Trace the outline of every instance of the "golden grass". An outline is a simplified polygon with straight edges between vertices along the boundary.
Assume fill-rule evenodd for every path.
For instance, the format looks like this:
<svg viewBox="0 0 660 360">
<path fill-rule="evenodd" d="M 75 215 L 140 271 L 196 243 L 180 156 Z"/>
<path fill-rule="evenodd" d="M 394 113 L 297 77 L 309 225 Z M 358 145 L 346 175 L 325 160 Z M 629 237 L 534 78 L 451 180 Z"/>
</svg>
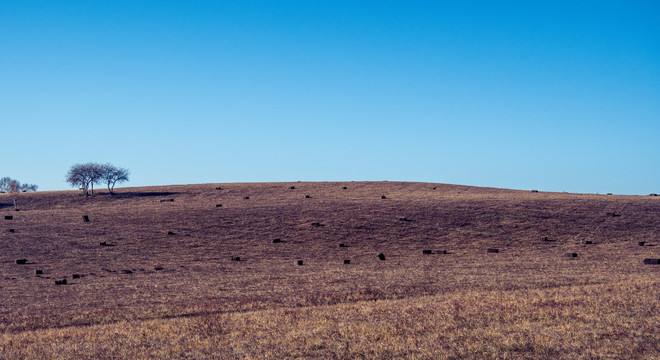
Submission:
<svg viewBox="0 0 660 360">
<path fill-rule="evenodd" d="M 263 310 L 249 312 L 202 314 L 189 317 L 138 321 L 57 329 L 37 330 L 1 335 L 0 342 L 5 358 L 248 358 L 261 359 L 300 358 L 398 358 L 431 359 L 484 358 L 584 359 L 607 358 L 630 359 L 655 359 L 659 352 L 658 325 L 660 310 L 657 295 L 660 285 L 657 281 L 637 281 L 600 285 L 574 286 L 542 289 L 503 291 L 469 291 L 384 301 L 362 301 L 344 304 Z"/>
</svg>

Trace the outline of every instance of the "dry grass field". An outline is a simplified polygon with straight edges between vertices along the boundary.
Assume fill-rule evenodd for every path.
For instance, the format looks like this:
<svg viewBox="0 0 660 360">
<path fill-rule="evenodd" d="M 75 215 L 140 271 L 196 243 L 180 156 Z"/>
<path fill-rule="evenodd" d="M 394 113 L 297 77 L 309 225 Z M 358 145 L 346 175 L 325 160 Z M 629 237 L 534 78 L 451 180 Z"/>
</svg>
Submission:
<svg viewBox="0 0 660 360">
<path fill-rule="evenodd" d="M 232 359 L 338 358 L 350 359 L 660 359 L 660 265 L 644 264 L 646 258 L 660 259 L 660 197 L 548 193 L 422 183 L 374 182 L 282 183 L 214 184 L 120 189 L 114 198 L 101 191 L 92 199 L 73 191 L 25 193 L 18 194 L 19 211 L 13 211 L 13 196 L 0 193 L 0 359 L 143 359 L 147 358 Z"/>
</svg>

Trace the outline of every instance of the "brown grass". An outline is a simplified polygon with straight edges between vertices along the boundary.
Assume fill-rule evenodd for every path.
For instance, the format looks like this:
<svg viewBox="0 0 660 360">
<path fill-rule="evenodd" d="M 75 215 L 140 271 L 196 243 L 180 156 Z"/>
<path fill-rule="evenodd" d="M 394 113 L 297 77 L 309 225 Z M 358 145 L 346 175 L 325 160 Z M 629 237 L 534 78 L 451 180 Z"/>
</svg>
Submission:
<svg viewBox="0 0 660 360">
<path fill-rule="evenodd" d="M 341 183 L 216 184 L 123 189 L 113 198 L 104 193 L 92 199 L 73 192 L 21 193 L 17 213 L 9 196 L 0 193 L 0 213 L 14 215 L 14 220 L 0 220 L 0 358 L 426 358 L 651 359 L 660 357 L 660 265 L 643 265 L 643 258 L 659 258 L 660 246 L 638 246 L 639 241 L 660 245 L 660 198 L 645 196 L 609 196 L 531 192 L 420 183 L 353 182 Z M 66 278 L 69 285 L 55 285 L 55 280 Z M 21 258 L 29 259 L 26 265 L 14 264 Z M 433 249 L 434 255 L 421 254 L 423 249 Z M 487 248 L 498 248 L 499 253 L 487 253 Z M 43 269 L 44 275 L 35 276 L 35 269 Z M 575 251 L 577 259 L 564 256 Z M 541 241 L 545 235 L 556 242 Z M 116 246 L 99 246 L 102 241 Z"/>
</svg>

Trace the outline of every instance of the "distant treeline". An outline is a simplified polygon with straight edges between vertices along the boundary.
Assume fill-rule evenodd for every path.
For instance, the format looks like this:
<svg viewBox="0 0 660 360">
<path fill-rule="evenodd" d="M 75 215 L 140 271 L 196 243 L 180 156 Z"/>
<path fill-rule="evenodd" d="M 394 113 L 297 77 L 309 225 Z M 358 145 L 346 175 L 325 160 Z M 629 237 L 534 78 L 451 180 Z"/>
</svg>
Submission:
<svg viewBox="0 0 660 360">
<path fill-rule="evenodd" d="M 15 179 L 8 177 L 2 177 L 0 180 L 0 192 L 5 193 L 9 192 L 12 193 L 33 191 L 37 191 L 38 185 L 25 183 L 23 184 L 19 181 Z"/>
</svg>

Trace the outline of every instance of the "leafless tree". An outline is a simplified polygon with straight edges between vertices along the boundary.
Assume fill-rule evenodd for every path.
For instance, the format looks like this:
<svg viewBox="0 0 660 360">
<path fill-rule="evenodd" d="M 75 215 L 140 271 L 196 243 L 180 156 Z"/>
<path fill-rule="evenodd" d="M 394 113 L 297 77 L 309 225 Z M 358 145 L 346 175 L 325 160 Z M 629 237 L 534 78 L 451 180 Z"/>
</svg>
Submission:
<svg viewBox="0 0 660 360">
<path fill-rule="evenodd" d="M 2 177 L 4 178 L 0 178 L 0 192 L 9 192 L 9 187 L 12 180 L 10 177 Z"/>
<path fill-rule="evenodd" d="M 16 193 L 20 192 L 20 186 L 21 186 L 20 182 L 16 180 L 12 180 L 9 185 L 9 192 L 12 193 Z"/>
<path fill-rule="evenodd" d="M 69 170 L 66 175 L 66 180 L 72 187 L 79 186 L 83 190 L 83 194 L 87 195 L 88 180 L 85 175 L 84 171 L 82 169 L 84 165 L 82 164 L 77 164 L 72 166 Z"/>
<path fill-rule="evenodd" d="M 69 170 L 66 176 L 66 181 L 73 186 L 80 186 L 85 196 L 89 196 L 91 191 L 91 195 L 94 196 L 94 192 L 93 185 L 101 179 L 103 165 L 95 163 L 88 163 L 84 164 L 77 164 L 72 166 Z"/>
<path fill-rule="evenodd" d="M 66 181 L 74 187 L 79 186 L 83 190 L 83 194 L 87 196 L 88 194 L 88 190 L 90 180 L 87 175 L 85 169 L 84 171 L 85 164 L 76 164 L 71 167 L 68 172 L 66 176 Z"/>
<path fill-rule="evenodd" d="M 94 184 L 98 182 L 101 178 L 102 174 L 102 170 L 103 166 L 99 164 L 95 163 L 88 163 L 87 166 L 86 170 L 88 174 L 88 176 L 90 180 L 91 191 L 91 195 L 94 196 Z"/>
<path fill-rule="evenodd" d="M 129 180 L 130 171 L 125 168 L 118 168 L 111 164 L 107 163 L 102 166 L 102 168 L 100 180 L 104 182 L 107 186 L 110 194 L 114 194 L 114 188 L 116 183 L 120 183 L 125 182 Z"/>
</svg>

